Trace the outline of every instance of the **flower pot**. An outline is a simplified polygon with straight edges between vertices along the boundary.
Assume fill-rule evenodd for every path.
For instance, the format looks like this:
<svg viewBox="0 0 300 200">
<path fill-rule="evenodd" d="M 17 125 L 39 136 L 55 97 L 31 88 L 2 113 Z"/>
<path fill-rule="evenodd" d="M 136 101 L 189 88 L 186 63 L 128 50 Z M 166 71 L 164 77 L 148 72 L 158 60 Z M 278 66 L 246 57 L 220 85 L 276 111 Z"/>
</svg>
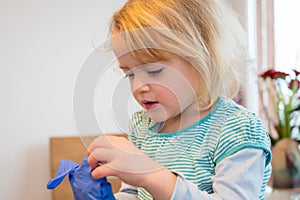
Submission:
<svg viewBox="0 0 300 200">
<path fill-rule="evenodd" d="M 296 141 L 289 138 L 285 138 L 280 140 L 275 144 L 275 145 L 272 150 L 273 155 L 272 162 L 272 169 L 273 187 L 276 188 L 293 188 L 300 187 L 300 156 L 299 145 Z"/>
</svg>

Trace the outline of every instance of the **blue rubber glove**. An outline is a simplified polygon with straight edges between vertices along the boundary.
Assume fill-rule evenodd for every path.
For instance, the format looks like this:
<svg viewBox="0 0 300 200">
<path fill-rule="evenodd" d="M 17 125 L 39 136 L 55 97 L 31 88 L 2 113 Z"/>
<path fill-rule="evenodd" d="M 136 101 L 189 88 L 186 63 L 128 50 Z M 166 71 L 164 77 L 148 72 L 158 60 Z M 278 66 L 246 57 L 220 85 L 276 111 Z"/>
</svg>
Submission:
<svg viewBox="0 0 300 200">
<path fill-rule="evenodd" d="M 47 185 L 47 189 L 53 189 L 57 187 L 63 180 L 66 175 L 69 175 L 69 181 L 72 187 L 73 192 L 74 196 L 74 200 L 115 200 L 114 196 L 112 192 L 111 184 L 107 181 L 105 177 L 100 179 L 93 179 L 91 175 L 92 171 L 88 164 L 87 160 L 87 156 L 85 156 L 82 161 L 82 166 L 70 160 L 61 160 L 56 175 L 56 177 L 50 180 Z"/>
</svg>

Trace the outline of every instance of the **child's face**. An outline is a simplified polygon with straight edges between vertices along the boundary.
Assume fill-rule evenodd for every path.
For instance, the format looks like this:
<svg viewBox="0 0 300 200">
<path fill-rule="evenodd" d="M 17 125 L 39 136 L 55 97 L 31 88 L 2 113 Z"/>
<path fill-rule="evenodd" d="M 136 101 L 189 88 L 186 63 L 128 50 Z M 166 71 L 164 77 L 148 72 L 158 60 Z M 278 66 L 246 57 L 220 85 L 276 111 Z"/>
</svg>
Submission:
<svg viewBox="0 0 300 200">
<path fill-rule="evenodd" d="M 182 120 L 194 120 L 196 114 L 198 117 L 199 113 L 197 95 L 197 91 L 201 91 L 201 84 L 199 79 L 199 75 L 189 62 L 174 54 L 167 53 L 169 59 L 165 61 L 159 61 L 151 59 L 148 59 L 147 63 L 142 63 L 135 59 L 129 51 L 127 52 L 123 50 L 126 49 L 125 42 L 118 39 L 114 41 L 114 38 L 112 42 L 113 46 L 113 50 L 118 59 L 120 67 L 126 75 L 130 82 L 131 88 L 133 95 L 137 101 L 143 108 L 147 110 L 150 116 L 153 120 L 158 122 L 167 121 L 179 123 L 183 123 Z M 141 60 L 147 60 L 147 57 L 146 57 Z"/>
</svg>

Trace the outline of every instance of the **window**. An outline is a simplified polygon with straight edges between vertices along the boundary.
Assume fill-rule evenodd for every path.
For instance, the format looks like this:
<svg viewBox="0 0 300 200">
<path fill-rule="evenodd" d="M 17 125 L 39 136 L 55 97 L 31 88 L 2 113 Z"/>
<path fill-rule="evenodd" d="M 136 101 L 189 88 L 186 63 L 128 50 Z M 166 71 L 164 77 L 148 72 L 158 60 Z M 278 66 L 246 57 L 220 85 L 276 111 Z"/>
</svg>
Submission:
<svg viewBox="0 0 300 200">
<path fill-rule="evenodd" d="M 274 68 L 278 71 L 289 72 L 293 69 L 300 70 L 300 28 L 299 24 L 300 14 L 299 10 L 300 6 L 300 0 L 256 0 L 256 11 L 257 17 L 256 26 L 257 30 L 256 34 L 257 38 L 257 66 L 259 74 L 268 69 Z M 274 103 L 272 100 L 272 95 L 269 94 L 261 81 L 259 81 L 259 113 L 264 122 L 268 123 L 271 115 L 271 117 L 276 115 Z M 273 130 L 269 127 L 269 131 Z M 285 94 L 288 94 L 288 89 Z"/>
<path fill-rule="evenodd" d="M 300 65 L 300 24 L 299 26 L 300 12 L 299 10 L 300 6 L 300 0 L 274 0 L 274 49 L 275 55 L 274 60 L 275 64 L 275 68 L 281 71 L 285 71 L 293 69 L 298 69 L 299 71 Z"/>
</svg>

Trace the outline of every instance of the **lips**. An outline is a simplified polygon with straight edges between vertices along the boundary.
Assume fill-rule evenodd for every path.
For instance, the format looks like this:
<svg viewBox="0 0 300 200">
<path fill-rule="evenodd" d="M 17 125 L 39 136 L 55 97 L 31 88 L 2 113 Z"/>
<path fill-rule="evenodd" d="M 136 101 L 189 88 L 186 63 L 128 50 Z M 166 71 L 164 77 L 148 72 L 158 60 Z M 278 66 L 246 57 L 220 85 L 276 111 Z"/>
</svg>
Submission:
<svg viewBox="0 0 300 200">
<path fill-rule="evenodd" d="M 159 103 L 157 102 L 159 101 L 154 101 L 142 100 L 142 104 L 144 108 L 146 108 L 148 110 L 152 108 Z"/>
</svg>

